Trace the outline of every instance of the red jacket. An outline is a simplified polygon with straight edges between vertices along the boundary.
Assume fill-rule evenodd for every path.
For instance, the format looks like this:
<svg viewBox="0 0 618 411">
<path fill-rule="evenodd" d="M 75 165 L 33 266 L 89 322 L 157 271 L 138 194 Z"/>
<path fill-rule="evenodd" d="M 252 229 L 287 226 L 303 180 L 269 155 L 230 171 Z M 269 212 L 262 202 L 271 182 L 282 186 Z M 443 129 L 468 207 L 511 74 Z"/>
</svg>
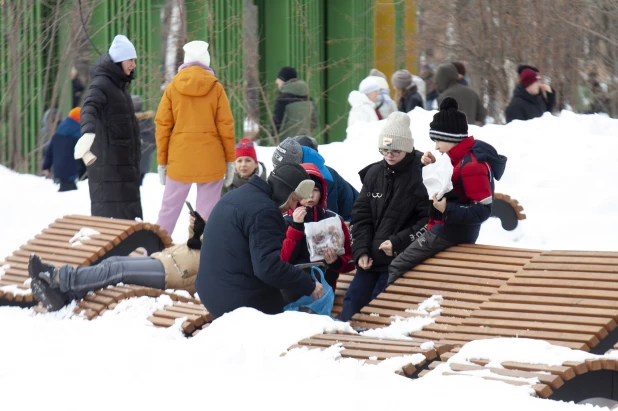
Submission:
<svg viewBox="0 0 618 411">
<path fill-rule="evenodd" d="M 351 243 L 349 231 L 343 219 L 335 213 L 327 209 L 326 182 L 316 166 L 312 164 L 300 164 L 313 179 L 320 181 L 322 186 L 320 204 L 310 208 L 305 218 L 305 222 L 317 221 L 336 216 L 340 218 L 344 235 L 344 245 L 345 253 L 339 257 L 336 261 L 328 266 L 331 270 L 341 273 L 349 272 L 354 270 L 355 266 L 352 259 Z M 292 264 L 309 263 L 309 252 L 307 246 L 304 230 L 304 226 L 293 222 L 293 210 L 290 210 L 284 218 L 288 226 L 285 239 L 281 251 L 281 259 Z"/>
<path fill-rule="evenodd" d="M 447 205 L 444 214 L 440 213 L 431 205 L 430 210 L 430 219 L 428 225 L 428 229 L 438 236 L 455 243 L 474 243 L 478 237 L 481 224 L 488 219 L 492 211 L 493 189 L 493 178 L 499 179 L 502 175 L 506 162 L 506 158 L 498 154 L 493 147 L 483 141 L 475 141 L 471 135 L 451 149 L 448 153 L 454 168 L 452 178 L 453 190 L 445 196 L 447 200 Z M 463 159 L 469 155 L 465 162 Z"/>
</svg>

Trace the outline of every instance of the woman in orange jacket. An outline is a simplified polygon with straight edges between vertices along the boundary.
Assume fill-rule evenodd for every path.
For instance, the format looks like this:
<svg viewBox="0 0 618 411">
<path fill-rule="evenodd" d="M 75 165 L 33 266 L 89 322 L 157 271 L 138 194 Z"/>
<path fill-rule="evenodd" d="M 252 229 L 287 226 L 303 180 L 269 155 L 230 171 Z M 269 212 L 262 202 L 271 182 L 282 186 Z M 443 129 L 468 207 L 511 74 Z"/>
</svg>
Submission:
<svg viewBox="0 0 618 411">
<path fill-rule="evenodd" d="M 163 94 L 155 119 L 158 168 L 161 184 L 165 185 L 164 195 L 157 223 L 171 235 L 188 194 L 192 184 L 197 184 L 197 197 L 196 210 L 206 221 L 220 197 L 222 186 L 230 186 L 234 175 L 235 147 L 234 122 L 228 99 L 223 87 L 210 67 L 210 57 L 207 43 L 203 41 L 191 41 L 182 48 L 185 52 L 184 64 L 180 66 L 178 72 Z"/>
</svg>

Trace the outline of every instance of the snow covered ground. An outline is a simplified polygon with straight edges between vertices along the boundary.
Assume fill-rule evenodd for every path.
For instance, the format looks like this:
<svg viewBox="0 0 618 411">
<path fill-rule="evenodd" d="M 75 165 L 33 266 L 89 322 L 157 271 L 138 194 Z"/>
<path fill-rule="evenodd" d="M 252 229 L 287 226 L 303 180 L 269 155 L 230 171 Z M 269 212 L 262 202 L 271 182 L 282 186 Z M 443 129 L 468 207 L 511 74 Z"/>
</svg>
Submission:
<svg viewBox="0 0 618 411">
<path fill-rule="evenodd" d="M 91 323 L 70 314 L 71 306 L 55 314 L 37 315 L 30 310 L 0 307 L 0 400 L 3 409 L 96 410 L 153 410 L 193 408 L 207 409 L 330 410 L 420 409 L 543 410 L 572 408 L 576 405 L 531 398 L 528 389 L 475 378 L 441 376 L 438 372 L 419 380 L 409 380 L 393 374 L 394 364 L 365 365 L 355 360 L 336 361 L 337 347 L 322 351 L 295 350 L 283 357 L 279 355 L 297 341 L 323 331 L 346 327 L 327 318 L 293 312 L 270 317 L 249 309 L 241 309 L 218 320 L 195 338 L 185 340 L 179 328 L 155 329 L 145 320 L 151 312 L 170 302 L 168 297 L 153 299 L 144 297 L 127 301 Z M 531 121 L 471 128 L 469 133 L 492 144 L 509 159 L 504 179 L 497 183 L 496 190 L 519 200 L 528 217 L 514 232 L 505 232 L 495 218 L 484 224 L 479 243 L 545 249 L 618 250 L 616 235 L 618 194 L 616 188 L 618 140 L 618 120 L 563 112 L 557 118 L 549 115 Z M 89 214 L 88 182 L 80 182 L 78 191 L 60 194 L 49 180 L 30 175 L 20 175 L 0 166 L 0 258 L 11 253 L 55 219 L 67 214 Z M 376 137 L 382 122 L 351 129 L 347 141 L 319 147 L 328 163 L 360 190 L 357 170 L 380 159 Z M 585 355 L 536 341 L 510 339 L 473 342 L 463 349 L 492 359 L 534 362 L 538 358 L 550 364 Z M 147 175 L 141 193 L 145 221 L 156 221 L 163 191 L 155 174 Z M 423 151 L 434 149 L 427 132 L 432 113 L 417 109 L 410 114 L 416 148 Z M 185 240 L 188 215 L 184 212 L 172 237 L 178 242 Z M 257 156 L 269 167 L 273 148 L 259 147 Z M 189 197 L 194 204 L 194 190 Z"/>
</svg>

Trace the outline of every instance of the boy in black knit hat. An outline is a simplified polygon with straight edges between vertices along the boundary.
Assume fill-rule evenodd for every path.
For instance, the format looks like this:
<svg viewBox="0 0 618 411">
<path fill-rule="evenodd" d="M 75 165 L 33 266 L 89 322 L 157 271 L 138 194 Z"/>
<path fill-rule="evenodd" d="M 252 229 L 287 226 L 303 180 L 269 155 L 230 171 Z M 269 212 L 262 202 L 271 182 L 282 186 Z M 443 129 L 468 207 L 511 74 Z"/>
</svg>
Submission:
<svg viewBox="0 0 618 411">
<path fill-rule="evenodd" d="M 448 97 L 440 103 L 440 111 L 434 115 L 434 119 L 430 124 L 430 137 L 435 143 L 438 151 L 449 156 L 454 167 L 452 178 L 453 190 L 440 200 L 433 193 L 433 204 L 430 208 L 429 216 L 428 231 L 409 246 L 393 260 L 389 267 L 389 285 L 422 261 L 451 246 L 462 243 L 475 243 L 479 235 L 481 223 L 488 219 L 491 213 L 494 188 L 494 177 L 499 180 L 505 169 L 506 157 L 499 155 L 492 146 L 468 135 L 468 125 L 466 115 L 458 109 L 458 105 L 455 99 Z M 421 162 L 425 165 L 435 162 L 435 158 L 430 151 L 423 155 Z"/>
</svg>

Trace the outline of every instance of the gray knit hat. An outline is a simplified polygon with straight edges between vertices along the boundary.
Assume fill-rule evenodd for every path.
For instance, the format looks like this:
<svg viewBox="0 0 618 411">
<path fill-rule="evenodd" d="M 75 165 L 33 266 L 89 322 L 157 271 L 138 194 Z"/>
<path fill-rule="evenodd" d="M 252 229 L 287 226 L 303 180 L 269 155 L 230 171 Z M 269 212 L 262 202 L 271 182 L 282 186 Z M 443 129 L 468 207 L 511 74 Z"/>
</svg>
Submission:
<svg viewBox="0 0 618 411">
<path fill-rule="evenodd" d="M 379 149 L 400 150 L 410 154 L 414 148 L 414 140 L 410 128 L 410 117 L 406 114 L 398 111 L 390 114 L 387 119 L 385 127 L 382 130 L 379 135 L 378 142 Z"/>
<path fill-rule="evenodd" d="M 413 83 L 412 75 L 408 70 L 404 69 L 395 71 L 391 78 L 391 82 L 395 88 L 402 89 L 400 90 L 405 90 L 411 87 Z"/>
<path fill-rule="evenodd" d="M 288 162 L 297 164 L 301 164 L 303 161 L 303 153 L 301 145 L 292 137 L 288 137 L 278 145 L 273 153 L 272 160 L 273 168 L 277 168 L 282 162 Z"/>
<path fill-rule="evenodd" d="M 382 72 L 379 70 L 375 68 L 372 68 L 369 73 L 369 76 L 373 76 L 382 77 L 382 78 L 387 79 L 386 75 Z"/>
</svg>

